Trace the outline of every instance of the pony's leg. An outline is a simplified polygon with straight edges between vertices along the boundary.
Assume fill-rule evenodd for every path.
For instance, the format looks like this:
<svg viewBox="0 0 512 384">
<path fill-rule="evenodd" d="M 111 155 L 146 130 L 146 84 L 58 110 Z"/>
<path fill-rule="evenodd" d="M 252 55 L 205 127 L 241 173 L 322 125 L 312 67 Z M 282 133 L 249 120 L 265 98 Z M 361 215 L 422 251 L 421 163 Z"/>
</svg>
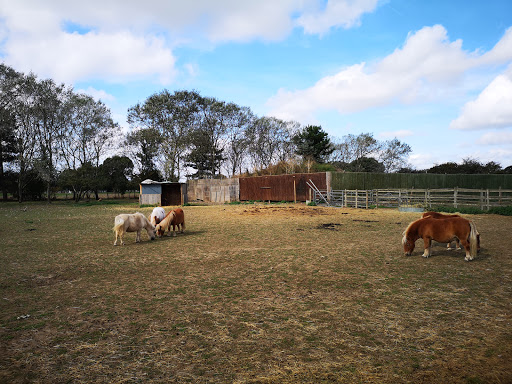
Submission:
<svg viewBox="0 0 512 384">
<path fill-rule="evenodd" d="M 121 245 L 125 245 L 124 240 L 124 236 L 125 232 L 123 231 L 121 231 L 120 234 Z"/>
<path fill-rule="evenodd" d="M 173 223 L 173 237 L 176 237 L 176 227 Z"/>
<path fill-rule="evenodd" d="M 136 243 L 140 242 L 141 230 L 138 230 L 136 233 Z"/>
<path fill-rule="evenodd" d="M 117 246 L 118 238 L 118 233 L 116 230 L 115 235 L 115 239 L 114 246 Z"/>
<path fill-rule="evenodd" d="M 466 252 L 465 260 L 468 261 L 474 260 L 473 259 L 472 255 L 471 257 L 470 248 L 470 244 L 468 241 L 464 240 L 462 240 L 461 243 L 464 247 Z"/>
<path fill-rule="evenodd" d="M 423 257 L 427 258 L 429 257 L 431 252 L 430 253 L 431 245 L 431 239 L 429 238 L 424 238 L 424 250 Z"/>
</svg>

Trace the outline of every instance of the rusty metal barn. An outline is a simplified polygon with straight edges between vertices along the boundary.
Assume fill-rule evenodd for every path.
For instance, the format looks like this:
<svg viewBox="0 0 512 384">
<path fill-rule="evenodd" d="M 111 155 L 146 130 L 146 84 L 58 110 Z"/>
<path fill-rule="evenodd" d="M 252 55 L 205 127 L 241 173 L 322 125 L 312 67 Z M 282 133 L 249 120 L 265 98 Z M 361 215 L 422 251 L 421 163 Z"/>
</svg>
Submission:
<svg viewBox="0 0 512 384">
<path fill-rule="evenodd" d="M 252 200 L 257 201 L 304 201 L 312 199 L 312 192 L 310 187 L 306 184 L 310 179 L 319 190 L 328 190 L 330 187 L 330 172 L 322 172 L 320 173 L 307 173 L 284 175 L 265 176 L 244 178 L 239 178 L 240 188 L 240 201 L 248 201 Z"/>
</svg>

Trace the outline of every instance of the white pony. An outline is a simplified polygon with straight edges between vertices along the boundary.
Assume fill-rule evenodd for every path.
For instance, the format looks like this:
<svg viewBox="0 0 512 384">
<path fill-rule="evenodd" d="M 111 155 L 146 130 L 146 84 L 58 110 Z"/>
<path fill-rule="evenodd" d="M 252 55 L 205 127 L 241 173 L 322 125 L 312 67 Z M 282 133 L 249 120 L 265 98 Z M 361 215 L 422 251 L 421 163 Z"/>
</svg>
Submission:
<svg viewBox="0 0 512 384">
<path fill-rule="evenodd" d="M 155 226 L 161 222 L 165 217 L 166 215 L 165 210 L 161 207 L 155 207 L 152 212 L 150 217 L 150 221 L 153 226 Z"/>
<path fill-rule="evenodd" d="M 147 218 L 141 213 L 138 212 L 134 214 L 121 214 L 115 217 L 115 225 L 113 229 L 115 233 L 116 237 L 114 245 L 117 245 L 118 237 L 119 237 L 121 241 L 121 245 L 124 245 L 123 237 L 125 232 L 137 232 L 136 238 L 136 242 L 140 242 L 140 238 L 142 229 L 146 229 L 147 233 L 151 240 L 155 240 L 155 228 Z"/>
</svg>

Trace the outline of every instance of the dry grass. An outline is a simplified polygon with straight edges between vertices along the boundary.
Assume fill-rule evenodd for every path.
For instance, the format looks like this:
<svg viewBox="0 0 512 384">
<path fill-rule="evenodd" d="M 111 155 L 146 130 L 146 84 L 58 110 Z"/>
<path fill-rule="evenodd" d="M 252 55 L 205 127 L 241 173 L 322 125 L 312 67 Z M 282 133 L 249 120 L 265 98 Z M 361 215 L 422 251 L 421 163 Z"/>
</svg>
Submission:
<svg viewBox="0 0 512 384">
<path fill-rule="evenodd" d="M 474 262 L 465 262 L 463 253 L 435 247 L 433 257 L 424 260 L 419 240 L 413 257 L 402 256 L 401 234 L 407 224 L 419 215 L 388 210 L 362 210 L 280 205 L 185 207 L 187 233 L 150 242 L 144 233 L 142 243 L 135 244 L 135 234 L 127 234 L 125 247 L 113 247 L 112 220 L 117 213 L 141 211 L 148 216 L 152 208 L 139 209 L 135 205 L 76 207 L 70 204 L 38 205 L 0 204 L 0 383 L 56 383 L 67 382 L 96 383 L 149 382 L 238 383 L 419 383 L 512 383 L 512 261 L 510 233 L 512 218 L 488 215 L 473 216 L 482 237 L 482 252 Z"/>
</svg>

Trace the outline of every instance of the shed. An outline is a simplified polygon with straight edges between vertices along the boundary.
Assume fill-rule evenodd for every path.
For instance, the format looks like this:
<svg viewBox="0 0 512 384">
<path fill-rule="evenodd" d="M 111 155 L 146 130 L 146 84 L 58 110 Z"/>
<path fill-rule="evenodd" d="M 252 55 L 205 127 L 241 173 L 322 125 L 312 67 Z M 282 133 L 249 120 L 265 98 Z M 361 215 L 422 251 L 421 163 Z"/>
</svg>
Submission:
<svg viewBox="0 0 512 384">
<path fill-rule="evenodd" d="M 161 206 L 182 205 L 187 202 L 187 183 L 171 182 L 166 181 L 160 182 L 148 179 L 141 182 L 140 187 L 139 205 L 157 205 Z"/>
</svg>

